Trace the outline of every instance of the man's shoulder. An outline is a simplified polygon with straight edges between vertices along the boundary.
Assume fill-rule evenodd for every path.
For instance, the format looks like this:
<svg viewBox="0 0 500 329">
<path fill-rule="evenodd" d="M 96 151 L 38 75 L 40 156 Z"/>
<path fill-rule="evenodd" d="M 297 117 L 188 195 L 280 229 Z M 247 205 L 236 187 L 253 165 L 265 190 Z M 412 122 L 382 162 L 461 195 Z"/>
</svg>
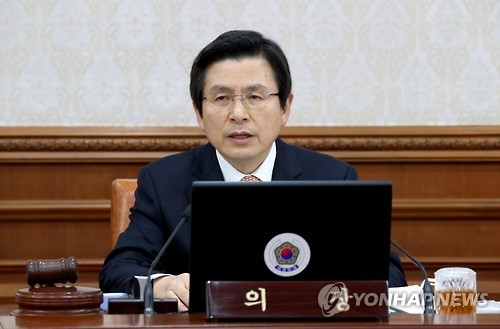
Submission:
<svg viewBox="0 0 500 329">
<path fill-rule="evenodd" d="M 301 179 L 357 179 L 357 172 L 354 166 L 343 160 L 335 157 L 331 155 L 299 146 L 287 144 L 282 141 L 277 141 L 277 162 L 280 167 L 291 175 L 300 174 Z"/>
<path fill-rule="evenodd" d="M 152 171 L 170 169 L 178 170 L 182 168 L 190 168 L 192 163 L 198 158 L 206 156 L 205 154 L 210 151 L 210 147 L 207 143 L 206 145 L 197 146 L 189 150 L 171 154 L 153 161 L 144 166 L 144 169 Z"/>
</svg>

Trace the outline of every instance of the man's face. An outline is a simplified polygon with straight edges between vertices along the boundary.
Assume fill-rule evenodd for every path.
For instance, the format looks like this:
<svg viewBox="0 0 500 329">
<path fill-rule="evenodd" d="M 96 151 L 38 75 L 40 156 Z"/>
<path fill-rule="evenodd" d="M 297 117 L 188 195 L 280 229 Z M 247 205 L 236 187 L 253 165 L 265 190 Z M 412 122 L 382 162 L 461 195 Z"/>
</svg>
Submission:
<svg viewBox="0 0 500 329">
<path fill-rule="evenodd" d="M 293 95 L 289 95 L 285 107 L 281 108 L 278 96 L 271 96 L 256 107 L 251 107 L 247 102 L 243 102 L 241 96 L 236 96 L 228 106 L 221 107 L 208 100 L 203 100 L 203 119 L 195 108 L 198 124 L 205 133 L 210 143 L 217 148 L 223 157 L 237 169 L 244 173 L 251 173 L 264 161 L 270 150 L 272 144 L 279 134 L 281 127 L 285 126 L 288 119 Z M 275 93 L 279 91 L 271 68 L 267 61 L 261 58 L 246 58 L 242 60 L 229 59 L 217 62 L 207 69 L 203 95 L 227 95 L 264 92 Z"/>
</svg>

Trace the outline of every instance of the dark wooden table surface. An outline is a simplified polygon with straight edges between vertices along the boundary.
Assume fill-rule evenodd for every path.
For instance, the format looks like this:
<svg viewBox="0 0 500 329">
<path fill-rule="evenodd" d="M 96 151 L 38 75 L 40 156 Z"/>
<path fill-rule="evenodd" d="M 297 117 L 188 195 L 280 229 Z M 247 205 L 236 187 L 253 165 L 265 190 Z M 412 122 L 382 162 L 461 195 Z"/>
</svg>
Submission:
<svg viewBox="0 0 500 329">
<path fill-rule="evenodd" d="M 450 315 L 431 315 L 391 314 L 387 320 L 380 321 L 374 320 L 339 320 L 332 319 L 324 321 L 234 321 L 219 321 L 207 320 L 204 314 L 155 314 L 151 316 L 147 316 L 140 314 L 116 314 L 110 315 L 105 313 L 90 315 L 63 315 L 21 316 L 9 315 L 18 307 L 13 304 L 0 304 L 0 328 L 160 328 L 288 328 L 402 328 L 500 328 L 500 314 Z"/>
</svg>

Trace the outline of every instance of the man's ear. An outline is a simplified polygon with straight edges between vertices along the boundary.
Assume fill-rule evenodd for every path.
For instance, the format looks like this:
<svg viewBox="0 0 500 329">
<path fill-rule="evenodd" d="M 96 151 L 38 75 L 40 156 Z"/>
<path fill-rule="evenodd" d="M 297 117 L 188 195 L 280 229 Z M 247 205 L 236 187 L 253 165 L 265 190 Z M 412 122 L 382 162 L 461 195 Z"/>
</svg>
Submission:
<svg viewBox="0 0 500 329">
<path fill-rule="evenodd" d="M 290 114 L 291 106 L 293 101 L 294 95 L 291 93 L 290 93 L 287 98 L 285 105 L 282 109 L 282 126 L 285 126 L 289 118 Z"/>
<path fill-rule="evenodd" d="M 204 131 L 204 124 L 201 110 L 199 110 L 196 106 L 194 102 L 192 103 L 193 109 L 194 111 L 196 116 L 199 127 Z"/>
</svg>

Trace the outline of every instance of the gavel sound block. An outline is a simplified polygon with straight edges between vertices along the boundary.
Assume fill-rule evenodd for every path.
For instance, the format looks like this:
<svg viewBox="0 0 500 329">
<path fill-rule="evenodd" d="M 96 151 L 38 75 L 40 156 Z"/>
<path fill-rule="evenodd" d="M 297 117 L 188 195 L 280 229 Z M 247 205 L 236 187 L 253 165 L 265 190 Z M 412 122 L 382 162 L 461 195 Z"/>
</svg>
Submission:
<svg viewBox="0 0 500 329">
<path fill-rule="evenodd" d="M 15 298 L 18 305 L 18 309 L 13 311 L 11 315 L 37 315 L 60 314 L 95 314 L 101 312 L 100 305 L 103 301 L 103 295 L 101 289 L 73 285 L 68 283 L 76 283 L 78 276 L 78 264 L 74 256 L 66 259 L 28 261 L 26 268 L 27 282 L 30 287 L 21 289 L 17 292 Z"/>
</svg>

